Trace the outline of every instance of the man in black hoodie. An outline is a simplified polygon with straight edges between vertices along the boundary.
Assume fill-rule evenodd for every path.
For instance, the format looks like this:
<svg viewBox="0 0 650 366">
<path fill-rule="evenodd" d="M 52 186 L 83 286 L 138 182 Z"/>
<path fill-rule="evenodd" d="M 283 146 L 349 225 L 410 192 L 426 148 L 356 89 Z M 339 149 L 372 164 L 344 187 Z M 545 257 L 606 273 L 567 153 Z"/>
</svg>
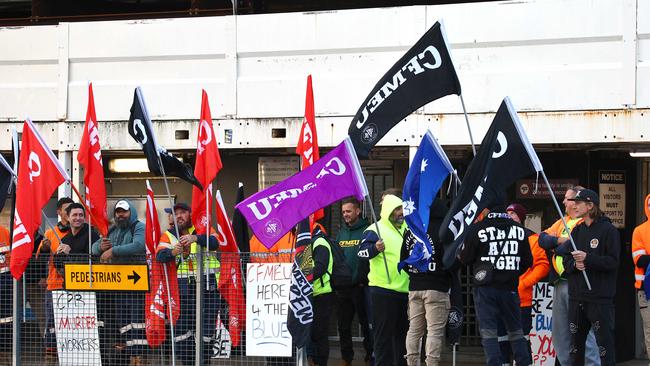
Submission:
<svg viewBox="0 0 650 366">
<path fill-rule="evenodd" d="M 505 324 L 515 360 L 518 365 L 530 365 L 532 361 L 522 330 L 518 291 L 519 276 L 525 272 L 532 264 L 532 256 L 527 233 L 524 227 L 511 219 L 504 206 L 492 206 L 490 211 L 484 210 L 485 219 L 470 226 L 459 260 L 464 264 L 473 266 L 474 298 L 476 313 L 485 354 L 487 359 L 487 365 L 501 366 L 503 362 L 497 336 L 497 320 L 501 319 Z"/>
<path fill-rule="evenodd" d="M 438 239 L 439 228 L 446 214 L 447 209 L 443 201 L 437 199 L 431 204 L 427 234 L 432 250 L 431 257 L 427 271 L 421 271 L 413 265 L 407 263 L 404 268 L 410 277 L 408 310 L 409 316 L 409 328 L 406 339 L 406 359 L 409 366 L 417 365 L 420 358 L 420 341 L 426 330 L 427 336 L 425 345 L 427 366 L 435 366 L 439 364 L 441 351 L 444 343 L 445 328 L 448 318 L 450 303 L 449 291 L 450 285 L 450 273 L 443 268 L 443 246 Z M 416 245 L 417 239 L 408 228 L 404 236 L 401 252 L 401 261 L 407 260 Z"/>
<path fill-rule="evenodd" d="M 615 365 L 614 320 L 614 305 L 613 300 L 616 292 L 617 270 L 619 265 L 620 239 L 618 231 L 598 207 L 599 197 L 597 193 L 588 189 L 583 189 L 571 200 L 575 202 L 574 216 L 585 219 L 573 229 L 572 233 L 577 249 L 569 254 L 564 255 L 564 267 L 569 281 L 569 326 L 572 337 L 571 354 L 573 365 L 580 366 L 585 364 L 585 343 L 589 330 L 593 329 L 599 349 L 602 366 Z M 586 273 L 591 285 L 591 290 L 588 289 L 582 272 Z M 567 241 L 564 246 L 571 245 Z"/>
</svg>

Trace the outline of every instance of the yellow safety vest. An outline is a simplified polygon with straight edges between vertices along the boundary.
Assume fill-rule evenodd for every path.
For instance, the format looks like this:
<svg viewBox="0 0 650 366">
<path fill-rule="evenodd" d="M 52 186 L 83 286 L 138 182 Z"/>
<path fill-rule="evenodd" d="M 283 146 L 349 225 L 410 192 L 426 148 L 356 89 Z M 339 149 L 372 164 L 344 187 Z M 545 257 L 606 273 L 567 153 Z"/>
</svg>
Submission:
<svg viewBox="0 0 650 366">
<path fill-rule="evenodd" d="M 326 239 L 320 237 L 315 240 L 313 247 L 314 251 L 318 246 L 322 246 L 326 247 L 329 253 L 329 258 L 327 272 L 318 279 L 313 281 L 313 295 L 318 296 L 324 294 L 331 293 L 332 291 L 331 283 L 330 279 L 333 268 L 333 259 L 332 250 L 329 244 Z M 313 267 L 313 256 L 311 259 Z"/>
<path fill-rule="evenodd" d="M 196 254 L 198 251 L 199 246 L 196 242 L 192 242 L 190 248 L 190 255 L 182 261 L 178 257 L 177 262 L 177 278 L 185 278 L 197 276 L 196 269 Z M 204 273 L 215 274 L 217 284 L 220 276 L 220 263 L 214 252 L 203 253 L 204 256 L 203 261 L 203 267 Z M 167 231 L 165 234 L 167 235 L 173 248 L 178 244 L 178 240 L 171 232 Z M 187 230 L 189 234 L 193 234 L 195 230 L 194 226 L 193 226 Z"/>
</svg>

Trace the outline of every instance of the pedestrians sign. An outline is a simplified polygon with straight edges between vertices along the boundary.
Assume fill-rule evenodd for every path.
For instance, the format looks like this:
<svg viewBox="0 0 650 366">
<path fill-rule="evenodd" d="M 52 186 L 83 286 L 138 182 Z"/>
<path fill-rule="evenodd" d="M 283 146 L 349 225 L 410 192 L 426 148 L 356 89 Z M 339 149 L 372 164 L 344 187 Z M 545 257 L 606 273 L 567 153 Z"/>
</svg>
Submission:
<svg viewBox="0 0 650 366">
<path fill-rule="evenodd" d="M 65 264 L 65 289 L 71 291 L 149 291 L 149 272 L 146 264 L 96 264 L 92 265 L 92 288 L 91 284 L 90 264 Z"/>
</svg>

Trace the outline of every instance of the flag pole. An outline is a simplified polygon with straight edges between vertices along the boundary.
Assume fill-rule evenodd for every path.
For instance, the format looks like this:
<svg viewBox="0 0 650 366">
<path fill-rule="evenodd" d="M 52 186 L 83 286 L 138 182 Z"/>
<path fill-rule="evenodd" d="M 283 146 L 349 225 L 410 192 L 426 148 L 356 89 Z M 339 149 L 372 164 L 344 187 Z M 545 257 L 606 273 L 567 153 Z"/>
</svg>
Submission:
<svg viewBox="0 0 650 366">
<path fill-rule="evenodd" d="M 173 219 L 174 226 L 178 240 L 180 239 L 181 233 L 178 226 L 177 220 L 175 215 L 174 204 L 171 195 L 165 170 L 162 163 L 159 152 L 157 150 L 157 158 L 158 162 L 163 178 L 169 203 L 172 213 L 171 215 Z M 181 261 L 184 265 L 184 257 L 181 251 Z"/>
<path fill-rule="evenodd" d="M 172 366 L 176 366 L 175 357 L 175 332 L 173 319 L 173 315 L 171 305 L 172 304 L 171 299 L 169 282 L 168 277 L 167 264 L 158 263 L 163 266 L 163 271 L 165 278 L 165 282 L 167 290 L 168 309 L 170 325 L 171 348 L 172 352 Z M 149 181 L 147 179 L 147 186 L 149 190 L 150 188 Z M 157 212 L 152 213 L 157 215 Z M 152 266 L 153 264 L 153 257 L 152 259 Z M 155 256 L 155 252 L 153 255 Z M 181 254 L 182 257 L 182 251 Z"/>
<path fill-rule="evenodd" d="M 204 260 L 203 257 L 203 247 L 197 244 L 196 263 L 195 267 L 197 272 L 195 276 L 196 280 L 196 293 L 195 326 L 195 360 L 197 360 L 199 364 L 203 364 L 203 331 L 202 327 L 203 315 L 203 308 L 204 298 L 202 289 L 203 285 L 202 282 Z M 210 245 L 209 244 L 210 222 L 209 211 L 210 188 L 211 184 L 207 184 L 204 188 L 204 192 L 206 205 L 206 246 Z M 206 281 L 205 285 L 207 290 L 209 283 L 209 275 L 206 270 Z"/>
<path fill-rule="evenodd" d="M 465 105 L 464 100 L 462 94 L 459 94 L 459 99 L 460 99 L 463 112 L 468 130 L 469 135 L 473 153 L 474 156 L 476 156 L 476 150 L 471 129 L 468 118 L 468 114 L 467 114 Z"/>
<path fill-rule="evenodd" d="M 175 333 L 173 316 L 171 304 L 172 304 L 170 292 L 170 288 L 169 283 L 167 267 L 168 264 L 162 264 L 163 268 L 163 273 L 164 273 L 167 290 L 168 309 L 170 326 L 171 345 L 172 357 L 172 366 L 176 366 L 175 357 L 176 353 L 175 352 Z M 182 252 L 181 255 L 182 257 Z M 162 346 L 161 349 L 162 351 Z"/>
<path fill-rule="evenodd" d="M 570 230 L 567 224 L 561 209 L 550 184 L 546 176 L 545 172 L 541 169 L 541 173 L 548 190 L 549 190 L 552 200 L 559 215 L 565 229 L 569 237 L 572 247 L 573 251 L 577 251 L 577 248 L 573 238 Z M 591 291 L 591 285 L 589 280 L 585 271 L 581 271 L 583 275 L 584 279 L 589 290 Z"/>
<path fill-rule="evenodd" d="M 367 196 L 370 207 L 372 217 L 374 221 L 376 231 L 378 236 L 380 240 L 382 240 L 378 224 L 371 197 L 369 195 Z M 389 273 L 387 262 L 385 254 L 385 247 L 383 252 L 382 250 L 382 255 L 389 284 L 391 283 L 391 279 Z"/>
<path fill-rule="evenodd" d="M 12 365 L 21 365 L 20 339 L 21 337 L 20 330 L 20 308 L 22 303 L 19 300 L 21 282 L 15 279 L 12 274 L 13 283 L 12 294 L 12 330 L 13 334 L 12 341 Z M 12 128 L 12 141 L 14 157 L 14 188 L 12 194 L 12 208 L 10 216 L 10 224 L 9 226 L 10 238 L 13 238 L 14 226 L 15 226 L 16 199 L 17 179 L 19 160 L 19 144 L 17 132 L 15 125 Z M 12 247 L 13 245 L 13 239 L 12 239 Z"/>
</svg>

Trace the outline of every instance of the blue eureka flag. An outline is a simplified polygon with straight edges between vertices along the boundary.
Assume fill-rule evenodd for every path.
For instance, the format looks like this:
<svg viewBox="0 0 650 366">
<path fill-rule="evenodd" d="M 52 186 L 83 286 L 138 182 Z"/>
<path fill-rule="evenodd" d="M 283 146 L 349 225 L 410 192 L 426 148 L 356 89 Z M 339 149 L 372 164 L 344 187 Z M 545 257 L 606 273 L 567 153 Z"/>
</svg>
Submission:
<svg viewBox="0 0 650 366">
<path fill-rule="evenodd" d="M 403 205 L 405 221 L 417 241 L 409 257 L 397 266 L 400 270 L 407 264 L 412 265 L 421 271 L 426 272 L 433 253 L 430 240 L 427 235 L 430 207 L 444 181 L 454 170 L 447 156 L 430 131 L 427 131 L 421 142 L 409 169 L 403 189 Z"/>
</svg>

